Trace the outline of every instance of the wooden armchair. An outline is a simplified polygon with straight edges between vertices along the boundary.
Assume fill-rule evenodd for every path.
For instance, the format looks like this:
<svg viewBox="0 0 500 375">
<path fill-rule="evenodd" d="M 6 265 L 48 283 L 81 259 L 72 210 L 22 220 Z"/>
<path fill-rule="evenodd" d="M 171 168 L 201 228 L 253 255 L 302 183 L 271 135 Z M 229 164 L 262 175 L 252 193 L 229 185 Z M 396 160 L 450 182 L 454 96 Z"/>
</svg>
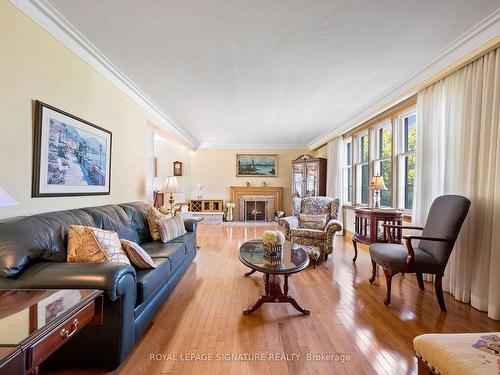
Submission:
<svg viewBox="0 0 500 375">
<path fill-rule="evenodd" d="M 444 195 L 435 199 L 430 209 L 425 227 L 383 224 L 390 240 L 394 238 L 393 234 L 395 230 L 404 229 L 423 230 L 422 235 L 403 235 L 404 244 L 388 243 L 378 243 L 370 245 L 369 249 L 372 262 L 373 272 L 369 280 L 371 284 L 375 280 L 377 264 L 383 267 L 387 285 L 387 297 L 384 303 L 388 307 L 391 297 L 391 287 L 392 277 L 398 273 L 415 273 L 419 288 L 424 291 L 423 273 L 435 275 L 435 292 L 441 310 L 447 312 L 442 289 L 442 277 L 460 230 L 469 210 L 470 202 L 467 198 L 456 195 Z M 413 246 L 412 240 L 421 240 L 417 248 Z"/>
</svg>

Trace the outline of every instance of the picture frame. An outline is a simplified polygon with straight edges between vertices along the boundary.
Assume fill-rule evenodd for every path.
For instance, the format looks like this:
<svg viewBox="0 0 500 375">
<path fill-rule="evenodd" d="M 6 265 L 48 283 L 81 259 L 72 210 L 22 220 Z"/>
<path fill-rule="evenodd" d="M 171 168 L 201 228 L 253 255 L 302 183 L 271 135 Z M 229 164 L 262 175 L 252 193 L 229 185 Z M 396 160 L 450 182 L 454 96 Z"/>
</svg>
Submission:
<svg viewBox="0 0 500 375">
<path fill-rule="evenodd" d="M 278 154 L 236 154 L 236 177 L 278 177 Z"/>
<path fill-rule="evenodd" d="M 183 174 L 183 163 L 180 161 L 174 161 L 173 164 L 173 175 L 176 176 L 182 176 Z"/>
<path fill-rule="evenodd" d="M 109 195 L 111 186 L 111 166 L 112 132 L 62 110 L 37 100 L 35 104 L 35 114 L 33 156 L 32 197 L 47 197 Z"/>
</svg>

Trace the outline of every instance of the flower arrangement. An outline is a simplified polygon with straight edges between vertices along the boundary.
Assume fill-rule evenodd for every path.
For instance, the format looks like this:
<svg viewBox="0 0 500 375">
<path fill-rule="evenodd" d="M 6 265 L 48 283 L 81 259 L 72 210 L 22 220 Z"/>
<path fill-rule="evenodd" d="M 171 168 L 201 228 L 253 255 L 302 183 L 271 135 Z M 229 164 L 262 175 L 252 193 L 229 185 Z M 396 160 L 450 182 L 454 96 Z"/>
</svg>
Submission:
<svg viewBox="0 0 500 375">
<path fill-rule="evenodd" d="M 262 238 L 264 246 L 270 247 L 277 246 L 281 246 L 285 242 L 285 238 L 284 234 L 280 231 L 265 231 Z"/>
<path fill-rule="evenodd" d="M 226 204 L 227 209 L 228 208 L 235 208 L 236 205 L 234 204 L 236 203 L 228 202 Z"/>
</svg>

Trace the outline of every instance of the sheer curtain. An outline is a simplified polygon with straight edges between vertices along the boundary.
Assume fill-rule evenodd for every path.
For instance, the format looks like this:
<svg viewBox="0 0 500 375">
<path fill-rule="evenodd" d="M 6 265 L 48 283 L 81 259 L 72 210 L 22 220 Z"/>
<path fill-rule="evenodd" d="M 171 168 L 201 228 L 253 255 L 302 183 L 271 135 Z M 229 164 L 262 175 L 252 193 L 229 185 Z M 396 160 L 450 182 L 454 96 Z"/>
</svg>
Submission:
<svg viewBox="0 0 500 375">
<path fill-rule="evenodd" d="M 333 198 L 339 198 L 342 205 L 344 201 L 343 192 L 343 182 L 344 150 L 343 152 L 344 146 L 343 137 L 341 136 L 335 138 L 327 144 L 327 196 Z M 339 212 L 339 220 L 343 221 L 343 212 L 342 208 Z M 341 233 L 343 236 L 343 231 Z"/>
<path fill-rule="evenodd" d="M 417 159 L 414 201 L 414 223 L 423 226 L 432 201 L 438 196 L 444 194 L 460 194 L 468 197 L 472 202 L 468 217 L 462 229 L 447 267 L 442 287 L 458 300 L 465 302 L 482 311 L 487 311 L 490 318 L 500 320 L 500 131 L 500 49 L 496 49 L 461 69 L 420 92 L 417 99 Z"/>
</svg>

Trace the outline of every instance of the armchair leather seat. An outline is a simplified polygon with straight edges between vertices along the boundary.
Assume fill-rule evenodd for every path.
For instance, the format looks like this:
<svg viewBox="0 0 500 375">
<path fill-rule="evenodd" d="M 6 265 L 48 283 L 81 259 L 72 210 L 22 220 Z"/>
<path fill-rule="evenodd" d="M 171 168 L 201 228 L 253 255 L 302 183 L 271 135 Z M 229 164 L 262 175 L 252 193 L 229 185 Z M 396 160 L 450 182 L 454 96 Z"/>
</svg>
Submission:
<svg viewBox="0 0 500 375">
<path fill-rule="evenodd" d="M 372 260 L 384 268 L 396 273 L 405 272 L 439 273 L 441 268 L 434 256 L 419 248 L 414 248 L 415 257 L 413 266 L 409 270 L 407 267 L 406 259 L 408 255 L 407 249 L 404 245 L 394 244 L 377 243 L 370 245 L 370 255 Z"/>
<path fill-rule="evenodd" d="M 312 229 L 299 228 L 297 229 L 293 229 L 291 230 L 291 234 L 292 238 L 295 237 L 313 238 L 325 240 L 326 238 L 326 232 L 322 230 Z"/>
</svg>

